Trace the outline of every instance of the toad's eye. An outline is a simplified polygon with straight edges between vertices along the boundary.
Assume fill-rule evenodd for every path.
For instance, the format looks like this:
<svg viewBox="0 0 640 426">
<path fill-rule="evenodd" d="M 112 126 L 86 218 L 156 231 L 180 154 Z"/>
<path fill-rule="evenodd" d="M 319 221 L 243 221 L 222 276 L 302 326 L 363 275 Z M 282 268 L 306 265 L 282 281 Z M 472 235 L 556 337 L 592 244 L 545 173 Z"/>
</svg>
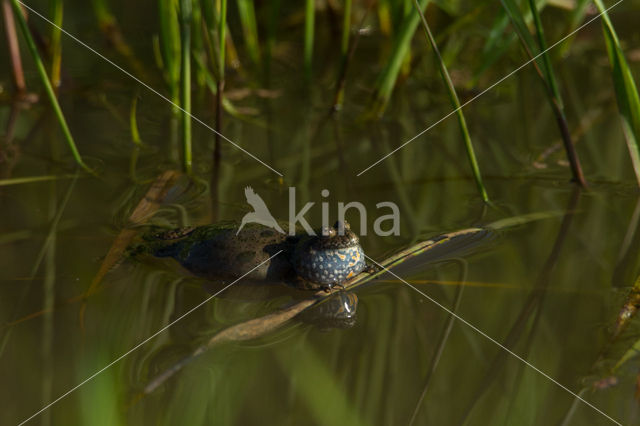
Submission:
<svg viewBox="0 0 640 426">
<path fill-rule="evenodd" d="M 336 235 L 336 231 L 334 228 L 327 226 L 323 226 L 321 231 L 323 237 L 333 237 Z"/>
</svg>

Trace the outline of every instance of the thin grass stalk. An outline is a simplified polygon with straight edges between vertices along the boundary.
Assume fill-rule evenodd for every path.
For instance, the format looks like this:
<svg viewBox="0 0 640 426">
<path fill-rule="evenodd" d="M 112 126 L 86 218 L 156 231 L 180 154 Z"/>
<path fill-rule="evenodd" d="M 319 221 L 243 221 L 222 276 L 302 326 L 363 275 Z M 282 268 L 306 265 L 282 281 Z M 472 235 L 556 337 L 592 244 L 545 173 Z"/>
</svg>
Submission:
<svg viewBox="0 0 640 426">
<path fill-rule="evenodd" d="M 482 178 L 475 154 L 473 146 L 461 105 L 453 84 L 450 77 L 445 63 L 440 53 L 435 40 L 431 32 L 418 0 L 413 0 L 416 7 L 423 25 L 424 32 L 434 52 L 438 63 L 441 76 L 447 88 L 452 105 L 456 109 L 456 113 L 465 144 L 467 155 L 474 177 L 478 190 L 484 202 L 488 202 L 489 198 L 483 183 Z"/>
<path fill-rule="evenodd" d="M 170 96 L 173 105 L 171 108 L 172 114 L 169 121 L 169 135 L 168 139 L 169 147 L 169 156 L 171 160 L 176 163 L 180 162 L 179 132 L 180 110 L 177 106 L 181 103 L 180 96 L 181 48 L 180 33 L 180 21 L 178 15 L 179 4 L 177 0 L 158 0 L 158 15 L 160 24 L 158 48 L 161 66 L 165 80 L 169 88 Z"/>
<path fill-rule="evenodd" d="M 182 92 L 183 124 L 182 128 L 183 144 L 183 166 L 186 173 L 190 174 L 192 170 L 192 149 L 191 126 L 191 34 L 192 8 L 191 0 L 181 0 L 180 6 L 181 18 L 181 41 L 182 63 Z"/>
<path fill-rule="evenodd" d="M 344 4 L 343 15 L 343 24 L 341 42 L 341 54 L 343 59 L 345 58 L 348 52 L 350 35 L 351 22 L 351 18 L 352 0 L 345 0 Z"/>
<path fill-rule="evenodd" d="M 315 9 L 315 4 L 314 0 L 306 0 L 305 12 L 304 45 L 304 52 L 303 56 L 305 77 L 308 83 L 311 79 L 312 73 L 313 45 L 314 45 Z"/>
<path fill-rule="evenodd" d="M 279 20 L 280 4 L 280 0 L 272 0 L 270 3 L 269 15 L 266 32 L 265 55 L 264 65 L 265 69 L 265 78 L 267 83 L 267 87 L 269 87 L 270 79 L 272 54 L 275 46 L 277 29 Z"/>
<path fill-rule="evenodd" d="M 219 4 L 218 10 L 219 14 L 218 21 L 218 39 L 219 43 L 218 50 L 219 54 L 218 71 L 218 80 L 222 81 L 224 80 L 225 68 L 226 46 L 226 31 L 227 23 L 226 25 L 227 13 L 227 0 L 218 0 Z"/>
<path fill-rule="evenodd" d="M 159 0 L 158 5 L 160 28 L 160 50 L 162 61 L 164 76 L 169 88 L 172 102 L 177 105 L 180 103 L 180 80 L 181 64 L 179 58 L 181 58 L 180 25 L 177 10 L 178 6 L 176 0 Z M 179 114 L 179 109 L 174 107 L 173 109 L 176 114 Z"/>
<path fill-rule="evenodd" d="M 564 106 L 557 82 L 551 63 L 548 52 L 542 54 L 542 57 L 547 84 L 552 95 L 551 100 L 555 115 L 561 132 L 565 150 L 569 160 L 574 180 L 584 187 L 587 186 L 577 152 L 574 145 L 564 112 Z M 534 20 L 540 51 L 545 52 L 547 48 L 542 24 L 538 10 L 534 0 L 529 0 L 530 9 Z"/>
<path fill-rule="evenodd" d="M 277 30 L 279 21 L 280 4 L 280 0 L 272 0 L 268 8 L 268 17 L 266 27 L 266 40 L 264 44 L 263 69 L 263 84 L 266 89 L 270 89 L 272 85 L 271 78 L 271 74 L 272 56 L 276 41 Z M 273 119 L 274 115 L 273 100 L 266 98 L 262 100 L 265 120 L 267 127 L 266 132 L 266 136 L 269 159 L 269 164 L 276 164 L 277 160 L 276 149 L 276 140 L 273 127 Z"/>
<path fill-rule="evenodd" d="M 385 110 L 394 88 L 400 71 L 405 60 L 409 52 L 411 41 L 419 23 L 419 15 L 415 12 L 411 12 L 404 16 L 399 26 L 393 31 L 396 33 L 391 51 L 390 56 L 386 61 L 387 65 L 380 75 L 376 84 L 372 111 L 374 115 L 381 116 Z M 422 0 L 420 3 L 420 10 L 424 9 L 428 5 L 430 0 Z"/>
<path fill-rule="evenodd" d="M 640 187 L 640 99 L 632 72 L 627 62 L 617 34 L 610 20 L 605 7 L 601 0 L 594 0 L 602 18 L 602 24 L 608 55 L 612 70 L 612 77 L 623 130 L 636 178 Z"/>
<path fill-rule="evenodd" d="M 220 176 L 221 146 L 222 142 L 221 137 L 223 114 L 223 108 L 225 77 L 226 51 L 227 7 L 227 0 L 219 0 L 218 17 L 218 40 L 219 44 L 218 51 L 219 56 L 218 61 L 218 80 L 216 86 L 215 100 L 216 104 L 216 118 L 215 127 L 216 131 L 213 155 L 212 159 L 213 163 L 211 181 L 211 219 L 214 221 L 218 219 L 219 207 L 219 184 Z"/>
<path fill-rule="evenodd" d="M 380 31 L 383 35 L 388 36 L 391 34 L 391 30 L 392 26 L 391 21 L 391 17 L 389 5 L 387 0 L 381 0 L 377 2 L 376 12 L 379 25 Z"/>
<path fill-rule="evenodd" d="M 588 12 L 588 7 L 591 3 L 591 0 L 576 0 L 573 8 L 570 13 L 570 17 L 569 22 L 566 29 L 563 33 L 568 34 L 573 32 L 583 21 Z M 559 48 L 559 52 L 556 54 L 560 57 L 564 57 L 571 47 L 576 38 L 570 38 L 563 43 Z"/>
<path fill-rule="evenodd" d="M 137 123 L 137 107 L 138 97 L 137 92 L 133 97 L 131 103 L 129 119 L 131 136 L 133 143 L 139 147 L 143 145 L 141 140 Z"/>
<path fill-rule="evenodd" d="M 22 93 L 26 91 L 26 87 L 23 70 L 18 41 L 13 14 L 9 0 L 3 0 L 3 15 L 5 26 L 5 32 L 7 40 L 11 61 L 13 78 L 15 87 L 18 92 Z"/>
<path fill-rule="evenodd" d="M 571 167 L 573 178 L 580 186 L 586 187 L 587 185 L 571 135 L 566 117 L 564 113 L 562 98 L 557 86 L 555 75 L 547 53 L 545 52 L 533 61 L 533 65 L 545 88 L 546 94 L 560 131 L 565 151 Z M 541 21 L 534 1 L 529 2 L 530 8 L 534 21 L 539 45 L 537 46 L 529 33 L 523 16 L 513 0 L 500 0 L 514 28 L 527 55 L 532 59 L 536 57 L 537 52 L 543 52 L 547 49 Z"/>
<path fill-rule="evenodd" d="M 63 0 L 51 0 L 52 5 L 52 19 L 54 23 L 51 27 L 51 35 L 50 39 L 51 49 L 51 68 L 50 73 L 52 85 L 56 89 L 61 85 L 61 54 L 62 50 L 61 41 L 61 29 L 63 22 Z"/>
<path fill-rule="evenodd" d="M 63 214 L 73 192 L 78 175 L 74 175 L 73 179 L 50 222 L 49 230 L 45 238 L 32 266 L 27 283 L 21 287 L 20 293 L 15 300 L 11 309 L 12 312 L 9 317 L 12 320 L 20 320 L 19 312 L 21 312 L 25 301 L 33 284 L 36 275 L 49 250 L 50 245 L 54 244 L 55 240 L 55 236 Z M 0 358 L 10 339 L 14 327 L 9 326 L 11 320 L 4 324 L 9 327 L 0 341 Z M 30 314 L 28 318 L 35 318 L 40 316 L 40 313 Z M 4 331 L 4 327 L 0 327 L 0 330 Z"/>
<path fill-rule="evenodd" d="M 340 67 L 338 77 L 338 84 L 334 101 L 333 110 L 341 110 L 344 99 L 344 90 L 346 70 L 349 57 L 349 44 L 351 28 L 351 18 L 352 0 L 345 0 L 343 12 L 343 23 L 341 43 L 341 56 Z"/>
<path fill-rule="evenodd" d="M 550 58 L 548 53 L 543 53 L 541 57 L 543 65 L 543 69 L 548 86 L 549 84 L 549 89 L 561 109 L 564 109 L 564 107 L 556 79 L 551 64 Z M 547 51 L 547 46 L 544 34 L 544 31 L 538 10 L 534 0 L 528 0 L 530 10 L 532 14 L 540 51 L 543 52 Z"/>
<path fill-rule="evenodd" d="M 54 318 L 53 311 L 55 303 L 56 263 L 57 226 L 53 225 L 51 229 L 51 239 L 44 257 L 44 273 L 45 277 L 43 281 L 43 297 L 42 310 L 45 312 L 42 319 L 42 343 L 41 341 L 43 370 L 41 402 L 44 406 L 51 400 L 53 385 L 54 365 L 52 356 L 54 344 Z M 49 207 L 49 221 L 54 221 L 58 209 L 57 204 L 57 186 L 55 181 L 50 182 Z M 43 413 L 42 425 L 51 425 L 51 411 Z"/>
<path fill-rule="evenodd" d="M 409 422 L 409 426 L 414 424 L 428 390 L 430 382 L 442 356 L 456 319 L 454 315 L 449 314 L 446 324 L 443 328 L 437 343 L 435 352 L 432 358 L 427 375 L 424 380 L 424 385 L 423 390 L 417 402 Z M 462 298 L 462 295 L 467 277 L 468 266 L 465 260 L 456 260 L 455 262 L 460 264 L 461 268 L 461 272 L 459 282 L 464 284 L 458 286 L 455 293 L 453 304 L 451 310 L 454 314 L 458 312 Z"/>
<path fill-rule="evenodd" d="M 42 59 L 41 59 L 22 12 L 20 5 L 17 0 L 11 0 L 15 16 L 18 21 L 22 34 L 26 41 L 29 50 L 34 60 L 41 81 L 44 86 L 45 90 L 55 114 L 57 120 L 62 130 L 68 145 L 77 164 L 88 172 L 93 172 L 83 161 L 75 143 L 50 81 Z"/>
<path fill-rule="evenodd" d="M 237 0 L 237 4 L 240 20 L 242 26 L 247 50 L 250 58 L 255 65 L 259 65 L 261 58 L 259 44 L 258 32 L 255 15 L 255 9 L 253 0 Z"/>
<path fill-rule="evenodd" d="M 206 53 L 204 45 L 203 32 L 199 30 L 203 28 L 203 15 L 200 1 L 197 0 L 192 2 L 192 27 L 194 30 L 192 33 L 192 54 L 191 56 L 193 61 L 200 60 L 204 60 Z M 194 72 L 198 96 L 197 99 L 197 103 L 201 105 L 205 92 L 206 84 L 204 70 L 196 65 Z"/>
<path fill-rule="evenodd" d="M 142 63 L 125 39 L 115 17 L 109 8 L 108 0 L 91 0 L 92 4 L 99 28 L 114 50 L 124 58 L 129 64 L 135 74 L 144 81 L 148 81 L 149 78 Z"/>
<path fill-rule="evenodd" d="M 68 179 L 73 178 L 76 176 L 68 173 L 63 175 L 49 175 L 28 177 L 12 178 L 0 179 L 0 187 L 4 186 L 8 186 L 25 184 L 38 183 L 46 181 L 56 180 L 61 179 Z"/>
</svg>

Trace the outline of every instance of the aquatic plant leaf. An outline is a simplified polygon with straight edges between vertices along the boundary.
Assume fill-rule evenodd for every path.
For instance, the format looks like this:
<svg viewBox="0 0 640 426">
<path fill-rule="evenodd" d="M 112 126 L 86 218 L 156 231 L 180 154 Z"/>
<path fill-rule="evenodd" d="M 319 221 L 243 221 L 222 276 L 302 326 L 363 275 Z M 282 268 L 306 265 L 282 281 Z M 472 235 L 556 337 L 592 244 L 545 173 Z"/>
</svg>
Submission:
<svg viewBox="0 0 640 426">
<path fill-rule="evenodd" d="M 413 0 L 421 20 L 426 37 L 434 53 L 435 58 L 439 66 L 440 73 L 448 92 L 451 103 L 456 111 L 460 129 L 464 139 L 467 156 L 478 190 L 484 202 L 488 202 L 489 198 L 486 189 L 484 185 L 475 153 L 462 108 L 454 86 L 448 72 L 447 67 L 440 53 L 436 42 L 428 25 L 427 21 L 417 0 Z"/>
<path fill-rule="evenodd" d="M 634 79 L 618 37 L 601 0 L 594 0 L 601 15 L 604 36 L 610 63 L 615 92 L 623 130 L 636 178 L 640 186 L 640 151 L 639 147 L 640 137 L 640 100 Z"/>
<path fill-rule="evenodd" d="M 142 224 L 159 208 L 162 201 L 179 175 L 179 172 L 169 170 L 162 173 L 153 183 L 145 195 L 140 201 L 133 211 L 129 219 L 130 225 L 138 225 Z M 115 239 L 91 284 L 83 296 L 84 301 L 80 310 L 80 319 L 82 325 L 85 310 L 86 310 L 86 299 L 97 290 L 104 277 L 121 259 L 126 249 L 137 233 L 136 229 L 123 229 Z"/>
<path fill-rule="evenodd" d="M 630 360 L 640 355 L 640 338 L 630 347 L 616 363 L 612 370 L 614 373 L 624 364 Z"/>
<path fill-rule="evenodd" d="M 410 13 L 406 14 L 402 20 L 401 24 L 397 30 L 390 56 L 385 63 L 387 64 L 379 76 L 375 88 L 375 96 L 373 108 L 373 114 L 380 116 L 383 114 L 392 93 L 402 65 L 409 51 L 410 45 L 420 20 L 418 12 L 413 9 Z M 422 11 L 427 7 L 429 0 L 423 0 L 419 2 Z"/>
<path fill-rule="evenodd" d="M 253 0 L 238 0 L 236 3 L 237 5 L 247 50 L 252 61 L 256 64 L 260 64 L 260 52 L 258 31 L 255 14 L 255 9 Z"/>
<path fill-rule="evenodd" d="M 161 55 L 164 67 L 165 78 L 170 90 L 173 103 L 179 103 L 178 95 L 179 91 L 180 67 L 181 48 L 180 41 L 180 33 L 178 17 L 178 3 L 174 0 L 158 0 L 158 9 L 160 25 L 160 47 Z"/>
</svg>

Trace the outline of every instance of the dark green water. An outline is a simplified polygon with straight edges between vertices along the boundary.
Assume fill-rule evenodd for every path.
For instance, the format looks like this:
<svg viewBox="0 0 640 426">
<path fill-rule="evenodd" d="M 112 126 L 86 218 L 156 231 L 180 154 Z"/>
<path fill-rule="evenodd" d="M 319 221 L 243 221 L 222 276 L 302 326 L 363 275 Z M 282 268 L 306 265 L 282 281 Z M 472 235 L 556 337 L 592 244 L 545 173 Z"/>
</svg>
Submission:
<svg viewBox="0 0 640 426">
<path fill-rule="evenodd" d="M 640 198 L 622 134 L 599 21 L 580 32 L 569 56 L 556 58 L 570 123 L 591 189 L 584 191 L 571 184 L 555 122 L 534 71 L 527 67 L 464 109 L 493 207 L 484 206 L 474 186 L 455 119 L 448 119 L 364 174 L 356 174 L 452 110 L 431 61 L 417 57 L 411 77 L 398 87 L 383 119 L 374 123 L 362 120 L 382 58 L 379 48 L 388 42 L 375 32 L 361 40 L 347 83 L 345 109 L 335 118 L 324 120 L 333 95 L 335 40 L 321 28 L 313 86 L 307 88 L 300 74 L 301 34 L 283 30 L 270 85 L 277 97 L 266 100 L 251 93 L 234 104 L 259 111 L 247 121 L 226 115 L 222 133 L 283 174 L 282 178 L 228 143 L 223 143 L 217 202 L 212 205 L 211 180 L 212 133 L 194 121 L 194 185 L 182 179 L 152 220 L 173 225 L 210 223 L 214 218 L 239 220 L 249 209 L 242 190 L 250 185 L 261 195 L 276 217 L 287 218 L 288 186 L 296 187 L 299 208 L 307 201 L 317 202 L 307 218 L 315 227 L 320 224 L 320 202 L 327 201 L 334 219 L 338 202 L 360 201 L 368 208 L 368 235 L 361 240 L 366 253 L 375 259 L 432 235 L 540 212 L 542 217 L 502 231 L 470 252 L 454 253 L 447 262 L 420 265 L 399 275 L 479 329 L 549 376 L 541 374 L 460 321 L 450 323 L 449 314 L 397 279 L 384 279 L 359 289 L 358 321 L 353 328 L 328 330 L 295 321 L 260 339 L 221 346 L 199 358 L 148 397 L 134 397 L 153 377 L 213 332 L 278 308 L 283 299 L 216 298 L 90 380 L 32 420 L 32 424 L 407 424 L 416 410 L 415 424 L 611 424 L 610 420 L 553 382 L 550 377 L 622 424 L 638 423 L 640 408 L 635 397 L 639 360 L 633 357 L 615 371 L 617 385 L 595 390 L 593 383 L 604 377 L 640 337 L 637 319 L 610 345 L 611 329 L 628 292 L 640 273 Z M 88 298 L 82 327 L 79 318 L 81 303 L 64 303 L 87 290 L 110 246 L 150 184 L 162 171 L 179 168 L 179 146 L 169 105 L 72 40 L 63 37 L 63 76 L 61 103 L 82 154 L 100 175 L 71 178 L 74 168 L 68 149 L 44 102 L 18 111 L 10 101 L 10 67 L 0 66 L 2 142 L 2 179 L 56 174 L 60 180 L 0 186 L 0 320 L 3 324 L 55 305 L 46 314 L 0 329 L 1 424 L 17 424 L 76 386 L 209 296 L 202 282 L 171 268 L 126 261 L 109 272 L 97 293 Z M 125 34 L 150 74 L 149 85 L 165 91 L 152 59 L 150 35 L 157 30 L 152 5 L 142 4 L 117 15 Z M 127 63 L 105 45 L 85 4 L 65 3 L 65 28 L 125 67 Z M 381 238 L 371 233 L 378 202 L 395 201 L 401 212 L 401 236 Z M 637 49 L 637 4 L 629 0 L 611 16 L 630 53 Z M 524 61 L 515 43 L 507 55 L 482 76 L 478 88 L 485 88 Z M 462 34 L 454 39 L 476 48 L 462 51 L 453 61 L 460 74 L 479 65 L 474 53 L 481 44 Z M 197 88 L 194 81 L 194 115 L 212 124 L 211 95 Z M 139 130 L 145 146 L 138 151 L 131 142 L 128 107 L 137 93 Z M 231 72 L 226 90 L 257 87 L 257 82 Z M 39 91 L 36 73 L 25 53 L 28 87 Z M 33 23 L 44 32 L 50 29 L 34 16 Z M 240 39 L 240 29 L 232 19 L 230 29 Z M 560 148 L 540 161 L 539 156 L 552 147 Z M 482 27 L 478 20 L 468 30 L 470 34 Z M 2 44 L 3 65 L 9 57 Z M 631 61 L 636 77 L 640 67 Z"/>
</svg>

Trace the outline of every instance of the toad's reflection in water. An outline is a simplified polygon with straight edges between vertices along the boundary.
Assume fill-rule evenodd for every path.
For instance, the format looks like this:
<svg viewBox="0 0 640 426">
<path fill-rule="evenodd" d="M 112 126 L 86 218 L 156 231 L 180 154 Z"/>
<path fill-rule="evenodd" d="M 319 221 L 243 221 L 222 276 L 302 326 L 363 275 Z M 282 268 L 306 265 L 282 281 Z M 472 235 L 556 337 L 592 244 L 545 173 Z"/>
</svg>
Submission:
<svg viewBox="0 0 640 426">
<path fill-rule="evenodd" d="M 357 316 L 358 298 L 356 294 L 352 292 L 345 292 L 341 291 L 333 295 L 325 301 L 302 312 L 298 317 L 302 322 L 314 324 L 322 330 L 326 330 L 336 328 L 344 329 L 352 327 L 356 324 Z"/>
</svg>

